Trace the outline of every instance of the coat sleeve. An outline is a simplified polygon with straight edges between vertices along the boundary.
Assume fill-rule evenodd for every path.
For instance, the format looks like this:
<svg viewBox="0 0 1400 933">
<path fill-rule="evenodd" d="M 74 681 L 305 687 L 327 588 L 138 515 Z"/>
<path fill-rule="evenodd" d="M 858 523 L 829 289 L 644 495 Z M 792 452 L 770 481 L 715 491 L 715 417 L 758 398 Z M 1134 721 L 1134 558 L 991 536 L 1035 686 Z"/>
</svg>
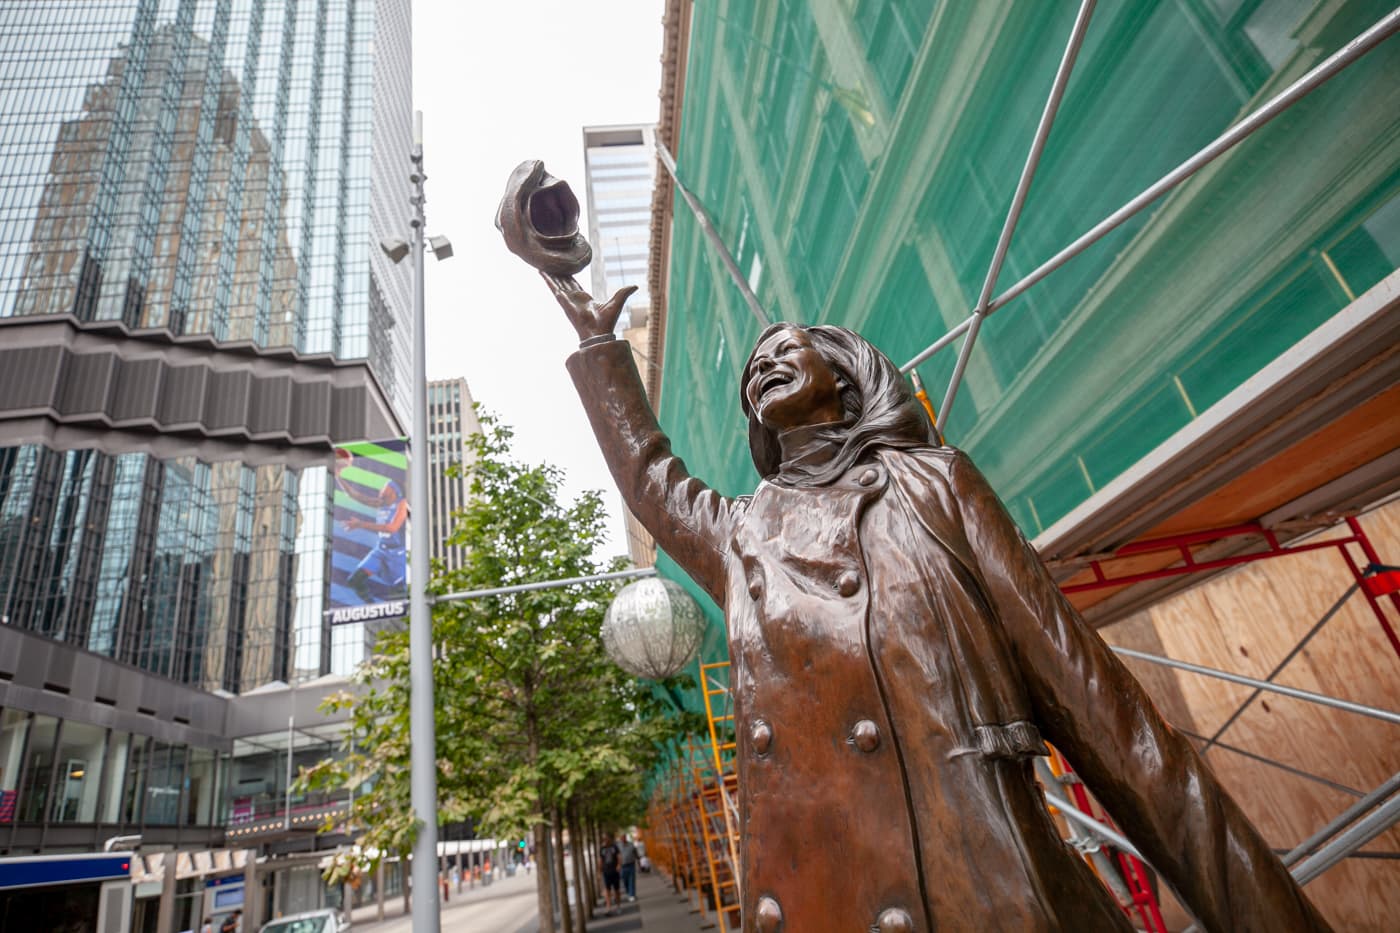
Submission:
<svg viewBox="0 0 1400 933">
<path fill-rule="evenodd" d="M 1329 929 L 1279 860 L 1186 739 L 1167 724 L 1136 679 L 1066 599 L 977 468 L 959 453 L 951 466 L 951 484 L 985 587 L 1011 641 L 1036 717 L 1047 738 L 1060 749 L 1147 859 L 1167 880 L 1207 931 L 1320 931 Z"/>
<path fill-rule="evenodd" d="M 629 509 L 660 545 L 720 606 L 724 606 L 724 552 L 731 535 L 731 517 L 735 504 L 689 474 L 682 459 L 671 451 L 670 442 L 655 419 L 633 361 L 629 343 L 614 341 L 583 349 L 570 356 L 566 364 L 613 477 Z"/>
</svg>

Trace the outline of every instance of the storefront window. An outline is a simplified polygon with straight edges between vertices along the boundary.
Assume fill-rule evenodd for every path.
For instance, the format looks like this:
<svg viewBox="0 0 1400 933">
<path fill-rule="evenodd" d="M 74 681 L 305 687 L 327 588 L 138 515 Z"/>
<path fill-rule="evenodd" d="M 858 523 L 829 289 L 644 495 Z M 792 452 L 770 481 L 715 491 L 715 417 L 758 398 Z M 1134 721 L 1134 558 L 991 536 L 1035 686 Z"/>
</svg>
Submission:
<svg viewBox="0 0 1400 933">
<path fill-rule="evenodd" d="M 60 822 L 95 822 L 98 806 L 99 788 L 106 743 L 106 730 L 102 727 L 71 721 L 64 721 L 58 748 L 58 770 L 51 819 Z"/>
<path fill-rule="evenodd" d="M 0 824 L 12 823 L 16 817 L 17 787 L 20 775 L 25 737 L 29 722 L 29 713 L 16 710 L 5 710 L 0 717 Z"/>
<path fill-rule="evenodd" d="M 186 746 L 155 742 L 152 747 L 151 760 L 146 789 L 146 806 L 145 823 L 149 825 L 172 825 L 178 822 L 184 783 Z"/>
<path fill-rule="evenodd" d="M 191 748 L 187 784 L 184 822 L 188 825 L 209 825 L 214 821 L 217 796 L 217 776 L 218 754 L 210 749 Z"/>
<path fill-rule="evenodd" d="M 31 725 L 28 745 L 24 755 L 24 776 L 19 795 L 19 820 L 29 822 L 37 822 L 43 819 L 46 804 L 51 794 L 54 777 L 54 748 L 60 721 L 53 717 L 35 714 Z"/>
</svg>

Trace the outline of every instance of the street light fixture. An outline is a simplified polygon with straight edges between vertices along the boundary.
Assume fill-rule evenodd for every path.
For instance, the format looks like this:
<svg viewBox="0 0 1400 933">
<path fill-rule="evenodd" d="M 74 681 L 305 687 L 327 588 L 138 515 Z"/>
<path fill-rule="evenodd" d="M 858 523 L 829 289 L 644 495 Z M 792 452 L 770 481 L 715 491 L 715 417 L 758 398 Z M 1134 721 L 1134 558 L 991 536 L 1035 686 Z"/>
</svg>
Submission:
<svg viewBox="0 0 1400 933">
<path fill-rule="evenodd" d="M 428 238 L 427 242 L 429 247 L 439 261 L 447 259 L 454 255 L 452 246 L 446 236 L 433 236 Z"/>
<path fill-rule="evenodd" d="M 410 553 L 416 564 L 410 575 L 410 774 L 412 811 L 422 823 L 412 853 L 412 933 L 439 933 L 436 764 L 432 661 L 432 623 L 426 588 L 429 563 L 428 451 L 425 316 L 425 210 L 421 111 L 416 111 L 411 158 L 413 169 L 409 178 L 415 189 L 410 201 L 414 208 L 412 245 L 399 238 L 381 240 L 380 248 L 395 265 L 411 253 L 414 261 L 414 298 L 412 365 L 413 400 L 410 457 Z M 453 256 L 451 245 L 445 236 L 435 236 L 426 241 L 438 261 Z"/>
<path fill-rule="evenodd" d="M 380 248 L 391 261 L 396 264 L 400 262 L 408 253 L 411 245 L 402 239 L 393 238 L 395 239 L 384 239 L 380 241 Z"/>
</svg>

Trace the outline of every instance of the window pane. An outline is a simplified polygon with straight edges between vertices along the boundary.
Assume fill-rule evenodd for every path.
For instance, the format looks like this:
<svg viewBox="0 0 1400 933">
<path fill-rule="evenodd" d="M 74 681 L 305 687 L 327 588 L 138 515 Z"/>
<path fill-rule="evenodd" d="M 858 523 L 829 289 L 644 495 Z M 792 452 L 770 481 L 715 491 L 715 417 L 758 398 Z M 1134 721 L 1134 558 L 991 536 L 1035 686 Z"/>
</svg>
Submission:
<svg viewBox="0 0 1400 933">
<path fill-rule="evenodd" d="M 20 793 L 18 818 L 23 821 L 37 822 L 42 820 L 46 804 L 50 796 L 54 759 L 54 745 L 58 729 L 58 719 L 36 714 L 31 725 L 29 745 L 25 753 L 24 781 Z"/>
<path fill-rule="evenodd" d="M 15 819 L 17 799 L 17 787 L 20 773 L 25 735 L 30 721 L 27 712 L 7 709 L 0 718 L 0 824 L 12 823 Z"/>
<path fill-rule="evenodd" d="M 65 720 L 59 744 L 58 758 L 57 789 L 51 814 L 51 820 L 63 822 L 94 822 L 98 807 L 98 795 L 106 742 L 106 729 L 97 726 Z"/>
</svg>

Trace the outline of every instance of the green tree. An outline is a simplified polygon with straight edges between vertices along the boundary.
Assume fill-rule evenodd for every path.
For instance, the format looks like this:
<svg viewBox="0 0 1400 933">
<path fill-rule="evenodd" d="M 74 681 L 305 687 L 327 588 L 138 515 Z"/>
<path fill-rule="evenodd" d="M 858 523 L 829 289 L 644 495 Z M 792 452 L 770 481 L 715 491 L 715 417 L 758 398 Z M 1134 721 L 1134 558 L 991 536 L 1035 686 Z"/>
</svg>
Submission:
<svg viewBox="0 0 1400 933">
<path fill-rule="evenodd" d="M 665 738 L 696 725 L 656 699 L 651 687 L 630 677 L 606 659 L 599 629 L 616 584 L 594 583 L 438 603 L 434 611 L 434 671 L 440 823 L 473 817 L 484 833 L 511 837 L 529 829 L 542 858 L 548 833 L 558 845 L 566 819 L 576 819 L 575 846 L 591 825 L 618 826 L 642 815 L 641 776 L 653 767 Z M 488 589 L 595 574 L 607 570 L 593 557 L 604 540 L 606 516 L 598 492 L 587 492 L 570 504 L 560 503 L 561 472 L 549 465 L 523 465 L 510 455 L 511 430 L 484 416 L 482 434 L 471 438 L 470 503 L 458 516 L 451 542 L 467 549 L 463 568 L 436 574 L 432 588 L 438 593 Z M 354 829 L 363 854 L 357 864 L 339 859 L 327 874 L 331 881 L 370 867 L 381 854 L 409 852 L 419 826 L 409 805 L 408 638 L 404 631 L 381 635 L 373 657 L 357 675 L 363 689 L 328 698 L 328 707 L 350 711 L 350 725 L 341 754 L 302 773 L 301 784 L 308 788 L 350 788 L 355 795 L 346 823 Z M 563 881 L 541 860 L 540 929 L 553 929 L 548 888 Z M 586 891 L 592 880 L 578 876 L 577 891 Z"/>
</svg>

